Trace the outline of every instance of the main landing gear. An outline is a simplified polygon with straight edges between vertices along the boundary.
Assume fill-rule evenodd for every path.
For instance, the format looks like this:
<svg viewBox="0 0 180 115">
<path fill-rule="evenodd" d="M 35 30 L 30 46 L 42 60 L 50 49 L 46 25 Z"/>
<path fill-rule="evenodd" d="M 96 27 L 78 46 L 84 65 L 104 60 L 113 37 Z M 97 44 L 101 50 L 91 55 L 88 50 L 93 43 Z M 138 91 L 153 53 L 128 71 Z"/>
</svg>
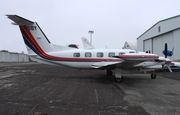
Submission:
<svg viewBox="0 0 180 115">
<path fill-rule="evenodd" d="M 110 76 L 114 75 L 113 74 L 112 70 L 107 70 L 106 75 Z"/>
<path fill-rule="evenodd" d="M 123 78 L 122 80 L 121 69 L 122 68 L 116 67 L 115 76 L 114 80 L 115 78 L 115 82 L 119 83 L 122 82 Z M 106 74 L 109 76 L 112 76 L 113 74 L 112 70 L 107 70 Z"/>
<path fill-rule="evenodd" d="M 122 82 L 123 79 L 122 74 L 121 70 L 122 72 L 121 68 L 117 67 L 116 66 L 115 75 L 115 79 L 114 77 L 115 82 L 119 83 Z M 154 72 L 152 72 L 150 76 L 152 80 L 153 79 L 156 79 L 156 73 Z M 106 74 L 109 76 L 112 76 L 113 74 L 112 70 L 107 70 Z"/>
<path fill-rule="evenodd" d="M 119 83 L 122 82 L 123 78 L 122 77 L 122 71 L 120 67 L 116 67 L 115 74 L 115 82 Z"/>
</svg>

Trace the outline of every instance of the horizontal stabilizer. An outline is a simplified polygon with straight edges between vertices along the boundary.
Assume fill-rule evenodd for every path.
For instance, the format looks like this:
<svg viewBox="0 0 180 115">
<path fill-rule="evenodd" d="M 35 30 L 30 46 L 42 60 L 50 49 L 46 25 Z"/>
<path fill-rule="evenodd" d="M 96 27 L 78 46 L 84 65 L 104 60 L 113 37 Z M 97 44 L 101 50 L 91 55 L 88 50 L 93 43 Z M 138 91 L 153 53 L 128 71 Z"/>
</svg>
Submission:
<svg viewBox="0 0 180 115">
<path fill-rule="evenodd" d="M 12 24 L 21 25 L 32 25 L 34 22 L 31 21 L 21 17 L 17 15 L 6 15 L 9 19 L 13 20 L 15 23 Z"/>
</svg>

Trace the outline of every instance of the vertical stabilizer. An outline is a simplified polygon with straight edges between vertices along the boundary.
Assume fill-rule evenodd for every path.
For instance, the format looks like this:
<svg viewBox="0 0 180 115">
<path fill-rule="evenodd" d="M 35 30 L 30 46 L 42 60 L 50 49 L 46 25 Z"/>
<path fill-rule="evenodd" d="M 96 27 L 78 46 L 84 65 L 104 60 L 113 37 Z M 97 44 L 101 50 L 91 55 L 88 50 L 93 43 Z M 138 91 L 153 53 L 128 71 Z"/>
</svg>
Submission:
<svg viewBox="0 0 180 115">
<path fill-rule="evenodd" d="M 87 40 L 89 39 L 87 39 L 83 37 L 82 36 L 82 41 L 85 49 L 94 49 L 94 46 Z"/>
<path fill-rule="evenodd" d="M 52 45 L 48 39 L 39 26 L 36 22 L 33 22 L 31 21 L 16 15 L 6 15 L 9 19 L 13 20 L 15 25 L 19 25 L 25 44 L 30 48 L 36 53 L 41 52 L 50 52 L 54 51 L 54 49 Z"/>
</svg>

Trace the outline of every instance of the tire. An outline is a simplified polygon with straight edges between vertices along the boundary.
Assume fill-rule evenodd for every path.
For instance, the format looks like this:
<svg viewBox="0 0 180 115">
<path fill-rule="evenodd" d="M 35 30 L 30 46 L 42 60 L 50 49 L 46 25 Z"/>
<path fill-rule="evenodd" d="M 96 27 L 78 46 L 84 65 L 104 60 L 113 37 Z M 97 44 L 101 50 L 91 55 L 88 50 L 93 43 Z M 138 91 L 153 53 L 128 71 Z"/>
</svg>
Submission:
<svg viewBox="0 0 180 115">
<path fill-rule="evenodd" d="M 151 79 L 156 79 L 156 74 L 154 73 L 151 74 Z"/>
<path fill-rule="evenodd" d="M 115 78 L 115 82 L 120 83 L 121 83 L 123 79 L 121 78 Z"/>
</svg>

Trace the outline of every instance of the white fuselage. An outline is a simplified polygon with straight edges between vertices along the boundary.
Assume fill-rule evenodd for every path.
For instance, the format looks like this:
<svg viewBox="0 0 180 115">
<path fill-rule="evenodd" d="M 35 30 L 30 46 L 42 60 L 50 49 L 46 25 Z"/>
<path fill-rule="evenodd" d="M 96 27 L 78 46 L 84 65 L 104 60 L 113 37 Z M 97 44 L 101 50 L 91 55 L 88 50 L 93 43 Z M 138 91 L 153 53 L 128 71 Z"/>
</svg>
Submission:
<svg viewBox="0 0 180 115">
<path fill-rule="evenodd" d="M 109 61 L 107 60 L 115 61 L 119 61 L 119 59 L 117 58 L 112 57 L 115 56 L 119 56 L 120 54 L 137 53 L 133 50 L 125 49 L 88 49 L 73 49 L 71 50 L 58 51 L 52 52 L 47 52 L 47 54 L 64 58 L 70 58 L 70 61 L 63 60 L 61 61 L 56 61 L 48 60 L 44 59 L 39 56 L 35 56 L 36 58 L 56 64 L 58 64 L 74 68 L 83 69 L 92 69 L 91 65 L 92 66 L 95 63 L 102 61 Z M 73 60 L 75 59 L 80 59 L 78 60 Z M 89 60 L 86 60 L 87 59 Z"/>
</svg>

